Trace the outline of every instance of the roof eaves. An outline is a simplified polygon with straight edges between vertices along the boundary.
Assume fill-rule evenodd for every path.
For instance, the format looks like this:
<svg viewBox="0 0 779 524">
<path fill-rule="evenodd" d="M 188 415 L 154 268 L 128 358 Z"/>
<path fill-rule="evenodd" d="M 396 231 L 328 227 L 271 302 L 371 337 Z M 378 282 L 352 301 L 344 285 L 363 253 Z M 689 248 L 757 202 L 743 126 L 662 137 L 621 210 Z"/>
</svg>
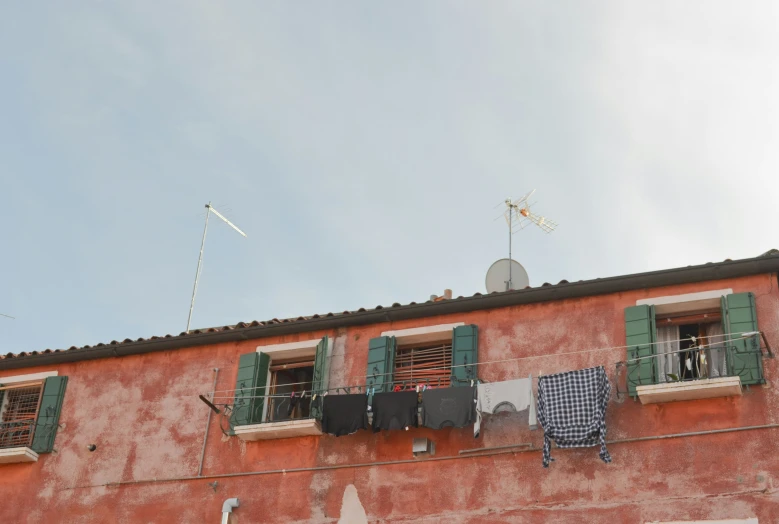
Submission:
<svg viewBox="0 0 779 524">
<path fill-rule="evenodd" d="M 94 346 L 72 347 L 65 351 L 60 350 L 0 355 L 0 370 L 62 362 L 138 354 L 164 350 L 262 338 L 272 336 L 448 314 L 581 297 L 638 289 L 696 282 L 756 274 L 779 272 L 779 255 L 769 252 L 755 258 L 714 263 L 574 282 L 562 281 L 555 285 L 545 283 L 539 287 L 485 294 L 477 293 L 472 296 L 435 302 L 431 301 L 401 305 L 396 303 L 386 308 L 380 305 L 370 310 L 361 308 L 353 312 L 334 313 L 262 322 L 254 321 L 249 324 L 240 321 L 237 325 L 202 329 L 177 335 L 153 336 L 147 339 L 113 341 L 108 345 L 101 343 Z"/>
</svg>

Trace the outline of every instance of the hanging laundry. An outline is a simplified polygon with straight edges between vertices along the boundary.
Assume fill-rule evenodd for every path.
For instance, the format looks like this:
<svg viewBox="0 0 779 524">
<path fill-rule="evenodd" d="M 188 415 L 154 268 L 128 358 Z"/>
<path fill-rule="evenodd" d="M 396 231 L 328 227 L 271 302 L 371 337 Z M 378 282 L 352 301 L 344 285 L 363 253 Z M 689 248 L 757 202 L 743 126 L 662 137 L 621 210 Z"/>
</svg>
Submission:
<svg viewBox="0 0 779 524">
<path fill-rule="evenodd" d="M 321 422 L 323 432 L 337 436 L 342 436 L 354 433 L 360 429 L 367 429 L 368 425 L 367 406 L 368 408 L 368 399 L 367 395 L 361 394 L 346 394 L 344 395 L 327 395 L 323 397 L 323 413 Z"/>
<path fill-rule="evenodd" d="M 533 396 L 532 385 L 532 378 L 525 378 L 493 383 L 480 383 L 477 387 L 476 421 L 474 427 L 474 437 L 479 437 L 483 414 L 494 414 L 502 412 L 527 412 L 529 429 L 537 429 L 536 407 Z"/>
<path fill-rule="evenodd" d="M 475 419 L 475 387 L 451 387 L 438 389 L 428 389 L 422 393 L 422 409 L 424 426 L 435 429 L 440 429 L 448 426 L 460 428 L 473 423 Z"/>
<path fill-rule="evenodd" d="M 606 431 L 605 416 L 611 388 L 603 366 L 540 377 L 538 385 L 538 419 L 544 431 L 543 457 L 542 462 L 545 469 L 550 464 L 550 442 L 553 438 L 559 448 L 590 447 L 600 444 L 600 458 L 607 463 L 611 462 L 611 458 L 606 448 L 605 439 Z"/>
<path fill-rule="evenodd" d="M 418 427 L 418 394 L 414 391 L 401 391 L 399 392 L 393 392 L 377 393 L 373 395 L 373 402 L 372 406 L 373 416 L 373 431 L 377 432 L 381 430 L 402 430 L 408 427 Z"/>
</svg>

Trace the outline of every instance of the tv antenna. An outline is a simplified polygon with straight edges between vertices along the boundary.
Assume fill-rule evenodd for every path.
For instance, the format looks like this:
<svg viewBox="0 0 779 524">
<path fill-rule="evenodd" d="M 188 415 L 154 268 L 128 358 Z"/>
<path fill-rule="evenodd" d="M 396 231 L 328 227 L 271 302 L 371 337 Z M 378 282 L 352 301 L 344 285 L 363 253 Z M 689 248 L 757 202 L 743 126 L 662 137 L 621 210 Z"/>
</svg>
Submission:
<svg viewBox="0 0 779 524">
<path fill-rule="evenodd" d="M 10 319 L 15 320 L 15 317 L 11 316 L 6 314 L 0 313 L 0 316 Z"/>
<path fill-rule="evenodd" d="M 505 205 L 506 209 L 503 214 L 494 220 L 504 217 L 508 226 L 509 234 L 509 247 L 508 280 L 505 281 L 506 291 L 514 289 L 512 279 L 512 268 L 513 264 L 510 263 L 512 254 L 512 238 L 515 233 L 532 223 L 539 227 L 542 231 L 548 234 L 555 230 L 558 224 L 544 217 L 533 213 L 530 208 L 536 203 L 529 202 L 530 197 L 535 193 L 535 189 L 525 195 L 513 201 L 509 198 L 497 206 Z"/>
<path fill-rule="evenodd" d="M 208 225 L 208 220 L 211 212 L 244 237 L 248 236 L 234 224 L 217 211 L 210 202 L 204 206 L 207 208 L 205 220 L 205 224 L 198 261 L 195 280 L 193 290 L 187 323 L 186 333 L 189 333 L 191 321 L 199 279 L 201 271 L 202 262 L 204 247 Z"/>
</svg>

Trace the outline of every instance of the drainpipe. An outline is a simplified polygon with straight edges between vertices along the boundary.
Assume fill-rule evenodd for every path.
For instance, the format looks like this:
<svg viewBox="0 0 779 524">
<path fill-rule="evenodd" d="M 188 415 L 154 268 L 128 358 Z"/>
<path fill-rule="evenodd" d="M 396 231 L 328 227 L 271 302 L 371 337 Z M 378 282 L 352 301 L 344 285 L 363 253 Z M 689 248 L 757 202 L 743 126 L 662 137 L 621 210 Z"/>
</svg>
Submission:
<svg viewBox="0 0 779 524">
<path fill-rule="evenodd" d="M 221 524 L 229 524 L 230 516 L 232 512 L 233 508 L 239 507 L 239 498 L 229 498 L 223 503 L 222 516 Z"/>
</svg>

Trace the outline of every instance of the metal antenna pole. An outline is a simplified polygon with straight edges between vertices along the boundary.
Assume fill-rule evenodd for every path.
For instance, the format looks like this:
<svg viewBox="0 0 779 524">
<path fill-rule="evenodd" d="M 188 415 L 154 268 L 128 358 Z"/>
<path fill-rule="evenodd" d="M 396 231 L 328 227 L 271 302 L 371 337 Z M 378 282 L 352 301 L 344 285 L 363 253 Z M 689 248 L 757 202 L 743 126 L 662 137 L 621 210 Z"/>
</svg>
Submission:
<svg viewBox="0 0 779 524">
<path fill-rule="evenodd" d="M 5 317 L 11 319 L 15 319 L 15 317 L 8 315 L 0 313 L 0 316 Z"/>
<path fill-rule="evenodd" d="M 512 288 L 512 237 L 513 236 L 512 229 L 512 218 L 511 207 L 509 207 L 509 279 L 507 283 L 507 287 L 506 291 L 511 290 Z"/>
<path fill-rule="evenodd" d="M 205 206 L 207 211 L 204 230 L 202 238 L 196 273 L 190 307 L 187 322 L 186 333 L 189 333 L 191 321 L 195 300 L 196 293 L 201 269 L 204 246 L 207 231 L 209 215 L 210 215 L 211 207 L 210 202 Z"/>
</svg>

